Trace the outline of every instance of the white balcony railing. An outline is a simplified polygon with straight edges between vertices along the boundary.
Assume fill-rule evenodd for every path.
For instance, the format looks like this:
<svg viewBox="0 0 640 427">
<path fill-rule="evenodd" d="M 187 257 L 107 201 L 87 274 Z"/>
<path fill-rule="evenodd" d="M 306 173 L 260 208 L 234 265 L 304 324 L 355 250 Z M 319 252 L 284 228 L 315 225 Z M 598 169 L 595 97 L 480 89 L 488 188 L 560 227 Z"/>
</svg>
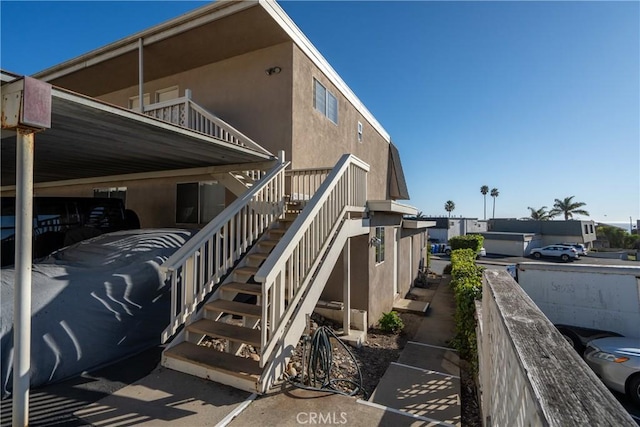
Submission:
<svg viewBox="0 0 640 427">
<path fill-rule="evenodd" d="M 296 219 L 265 262 L 254 276 L 256 281 L 262 283 L 261 352 L 260 366 L 265 367 L 283 335 L 299 301 L 313 283 L 312 277 L 330 243 L 332 238 L 348 211 L 364 211 L 367 195 L 367 179 L 368 165 L 352 155 L 344 155 L 332 170 L 317 190 L 303 211 Z"/>
<path fill-rule="evenodd" d="M 187 89 L 186 96 L 157 103 L 144 106 L 144 114 L 186 128 L 193 130 L 224 141 L 233 144 L 271 155 L 271 153 L 266 150 L 254 141 L 232 126 L 213 114 L 209 112 L 191 100 L 191 92 Z"/>
<path fill-rule="evenodd" d="M 165 262 L 162 267 L 171 286 L 171 322 L 162 335 L 162 341 L 166 342 L 195 311 L 197 307 L 229 271 L 248 249 L 271 224 L 279 216 L 284 212 L 284 170 L 289 163 L 285 162 L 277 165 L 252 186 L 245 194 L 234 201 Z"/>
<path fill-rule="evenodd" d="M 300 201 L 309 200 L 315 194 L 317 190 L 331 171 L 331 168 L 317 168 L 315 169 L 300 169 L 287 171 L 286 176 L 290 186 L 289 194 L 292 201 Z"/>
</svg>

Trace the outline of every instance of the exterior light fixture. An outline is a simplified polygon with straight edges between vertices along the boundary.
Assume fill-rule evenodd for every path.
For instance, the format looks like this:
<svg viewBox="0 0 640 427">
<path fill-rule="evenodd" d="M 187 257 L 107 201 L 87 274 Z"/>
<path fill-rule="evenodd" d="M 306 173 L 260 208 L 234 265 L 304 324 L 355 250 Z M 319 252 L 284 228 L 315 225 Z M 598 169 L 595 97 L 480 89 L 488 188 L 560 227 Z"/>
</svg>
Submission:
<svg viewBox="0 0 640 427">
<path fill-rule="evenodd" d="M 277 66 L 273 67 L 272 67 L 265 70 L 266 74 L 270 76 L 271 75 L 280 73 L 282 71 L 281 67 Z"/>
</svg>

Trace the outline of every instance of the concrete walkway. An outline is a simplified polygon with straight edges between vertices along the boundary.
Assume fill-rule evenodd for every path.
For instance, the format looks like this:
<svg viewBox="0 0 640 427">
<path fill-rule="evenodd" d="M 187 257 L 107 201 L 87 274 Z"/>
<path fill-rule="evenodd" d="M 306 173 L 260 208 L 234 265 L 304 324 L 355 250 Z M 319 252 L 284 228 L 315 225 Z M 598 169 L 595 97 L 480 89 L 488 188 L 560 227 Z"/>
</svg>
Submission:
<svg viewBox="0 0 640 427">
<path fill-rule="evenodd" d="M 406 345 L 398 361 L 390 366 L 369 401 L 364 401 L 345 396 L 306 391 L 285 386 L 265 396 L 257 396 L 236 389 L 157 366 L 160 349 L 155 349 L 149 354 L 121 362 L 95 374 L 32 391 L 30 406 L 31 425 L 104 426 L 212 426 L 221 425 L 244 426 L 295 426 L 307 424 L 336 424 L 367 427 L 376 426 L 417 426 L 460 425 L 459 371 L 456 353 L 446 347 L 454 332 L 453 318 L 454 304 L 448 281 L 442 280 L 439 285 L 423 292 L 423 299 L 431 299 L 429 309 L 422 321 L 413 340 Z M 11 399 L 2 400 L 2 426 L 10 425 Z"/>
<path fill-rule="evenodd" d="M 415 418 L 437 425 L 461 425 L 460 389 L 460 376 L 459 359 L 455 351 L 447 347 L 448 342 L 454 337 L 455 329 L 454 319 L 455 305 L 453 294 L 448 279 L 442 279 L 434 293 L 426 316 L 422 321 L 412 341 L 408 341 L 397 362 L 392 363 L 380 381 L 369 401 L 410 415 Z"/>
</svg>

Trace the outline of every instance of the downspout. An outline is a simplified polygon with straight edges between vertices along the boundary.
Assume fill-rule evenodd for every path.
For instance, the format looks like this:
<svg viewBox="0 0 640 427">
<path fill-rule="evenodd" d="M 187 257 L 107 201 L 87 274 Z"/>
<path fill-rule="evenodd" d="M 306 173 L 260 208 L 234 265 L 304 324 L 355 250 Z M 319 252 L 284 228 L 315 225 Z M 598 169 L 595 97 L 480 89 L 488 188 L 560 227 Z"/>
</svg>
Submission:
<svg viewBox="0 0 640 427">
<path fill-rule="evenodd" d="M 139 37 L 138 41 L 139 73 L 139 104 L 140 112 L 144 114 L 144 91 L 143 64 L 144 66 L 143 57 L 143 39 Z"/>
</svg>

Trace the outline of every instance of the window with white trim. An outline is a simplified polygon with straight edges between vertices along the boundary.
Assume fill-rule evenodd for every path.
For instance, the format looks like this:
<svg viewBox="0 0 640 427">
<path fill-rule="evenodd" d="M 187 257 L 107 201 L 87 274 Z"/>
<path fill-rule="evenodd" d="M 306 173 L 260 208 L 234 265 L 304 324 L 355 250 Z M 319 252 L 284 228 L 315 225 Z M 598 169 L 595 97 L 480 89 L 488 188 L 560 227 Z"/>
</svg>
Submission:
<svg viewBox="0 0 640 427">
<path fill-rule="evenodd" d="M 335 124 L 338 124 L 338 104 L 336 96 L 332 93 L 316 79 L 314 79 L 314 108 L 324 115 Z"/>
<path fill-rule="evenodd" d="M 140 105 L 139 100 L 139 96 L 129 97 L 129 108 L 135 110 L 139 110 Z M 145 104 L 145 106 L 150 104 L 150 94 L 146 92 L 143 96 L 144 106 Z"/>
<path fill-rule="evenodd" d="M 176 191 L 176 224 L 205 224 L 209 222 L 225 209 L 225 187 L 216 181 L 207 181 L 201 182 L 183 183 L 177 184 Z"/>
<path fill-rule="evenodd" d="M 361 143 L 363 139 L 363 127 L 362 123 L 358 121 L 357 126 L 357 134 L 358 142 L 360 142 Z"/>
<path fill-rule="evenodd" d="M 160 102 L 167 101 L 173 99 L 179 98 L 179 86 L 173 86 L 163 89 L 159 90 L 155 92 L 155 101 L 159 103 Z"/>
<path fill-rule="evenodd" d="M 380 263 L 384 262 L 385 256 L 385 231 L 384 227 L 376 227 L 375 242 L 375 249 L 376 263 Z"/>
</svg>

